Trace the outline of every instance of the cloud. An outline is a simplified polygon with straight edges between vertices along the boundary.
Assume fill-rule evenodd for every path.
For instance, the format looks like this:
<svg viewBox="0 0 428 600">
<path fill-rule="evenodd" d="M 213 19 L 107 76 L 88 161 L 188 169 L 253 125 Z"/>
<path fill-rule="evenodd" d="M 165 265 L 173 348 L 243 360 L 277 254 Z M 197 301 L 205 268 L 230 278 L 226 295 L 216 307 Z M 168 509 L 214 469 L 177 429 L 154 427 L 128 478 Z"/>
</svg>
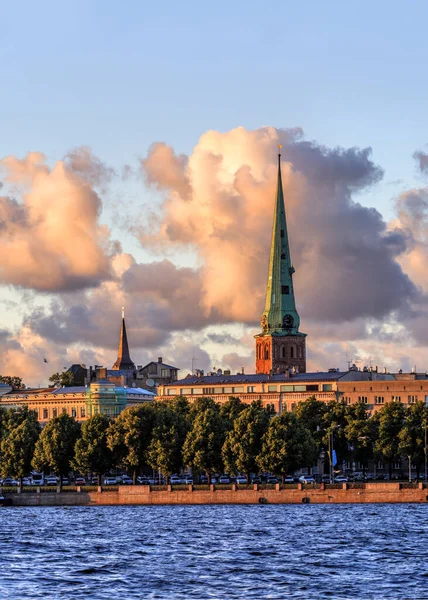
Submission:
<svg viewBox="0 0 428 600">
<path fill-rule="evenodd" d="M 99 224 L 101 200 L 91 186 L 87 178 L 81 176 L 84 169 L 83 163 L 78 161 L 78 155 L 75 151 L 66 161 L 58 161 L 51 169 L 46 165 L 44 156 L 39 153 L 29 153 L 23 160 L 10 156 L 0 160 L 0 167 L 4 173 L 4 180 L 20 192 L 20 200 L 6 196 L 0 197 L 0 282 L 34 290 L 54 292 L 79 289 L 96 286 L 102 281 L 110 277 L 112 255 L 118 250 L 117 244 L 110 242 L 108 228 Z M 73 170 L 69 164 L 74 164 Z M 93 172 L 90 177 L 95 177 Z"/>
<path fill-rule="evenodd" d="M 66 154 L 64 161 L 68 170 L 69 170 L 92 185 L 97 186 L 103 186 L 110 182 L 115 175 L 115 170 L 108 166 L 95 156 L 90 148 L 86 146 L 82 146 L 72 150 Z"/>
<path fill-rule="evenodd" d="M 428 173 L 428 153 L 425 152 L 421 150 L 415 152 L 413 156 L 416 160 L 419 168 L 422 173 Z"/>
<path fill-rule="evenodd" d="M 183 157 L 178 161 L 172 149 L 163 144 L 152 147 L 142 166 L 151 183 L 166 191 L 157 230 L 139 230 L 139 237 L 145 247 L 194 247 L 201 261 L 202 299 L 205 312 L 217 311 L 219 322 L 239 321 L 256 324 L 263 309 L 276 178 L 276 144 L 282 143 L 282 170 L 292 255 L 296 268 L 296 292 L 302 320 L 344 322 L 361 317 L 383 318 L 394 310 L 408 310 L 408 303 L 418 295 L 418 289 L 404 272 L 397 259 L 406 250 L 408 239 L 402 229 L 390 230 L 378 211 L 357 203 L 355 196 L 378 182 L 383 171 L 371 161 L 371 149 L 339 148 L 331 149 L 303 140 L 301 130 L 277 130 L 269 127 L 249 132 L 241 127 L 226 133 L 210 131 L 203 135 L 187 160 Z"/>
</svg>

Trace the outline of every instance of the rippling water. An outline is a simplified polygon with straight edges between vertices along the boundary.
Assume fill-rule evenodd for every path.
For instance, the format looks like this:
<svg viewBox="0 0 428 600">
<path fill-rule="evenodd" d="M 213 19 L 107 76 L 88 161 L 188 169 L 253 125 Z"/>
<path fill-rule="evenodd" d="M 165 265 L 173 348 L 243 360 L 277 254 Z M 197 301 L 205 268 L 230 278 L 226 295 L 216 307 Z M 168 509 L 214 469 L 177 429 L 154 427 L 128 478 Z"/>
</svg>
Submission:
<svg viewBox="0 0 428 600">
<path fill-rule="evenodd" d="M 428 598 L 428 507 L 424 505 L 277 505 L 253 506 L 167 506 L 40 508 L 0 508 L 0 598 L 25 599 L 63 599 L 200 598 L 312 598 L 349 599 Z"/>
</svg>

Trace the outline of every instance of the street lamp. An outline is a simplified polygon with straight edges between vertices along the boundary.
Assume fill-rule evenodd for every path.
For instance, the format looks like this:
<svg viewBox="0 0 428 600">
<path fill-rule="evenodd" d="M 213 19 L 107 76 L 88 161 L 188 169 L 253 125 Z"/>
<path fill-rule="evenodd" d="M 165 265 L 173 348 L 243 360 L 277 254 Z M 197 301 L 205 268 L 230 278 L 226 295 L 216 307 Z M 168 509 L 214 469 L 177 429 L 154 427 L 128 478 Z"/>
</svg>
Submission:
<svg viewBox="0 0 428 600">
<path fill-rule="evenodd" d="M 335 463 L 334 456 L 335 458 L 334 443 L 334 429 L 337 429 L 341 426 L 337 425 L 331 427 L 329 439 L 329 448 L 330 470 L 330 478 L 333 485 L 334 483 L 334 467 Z"/>
<path fill-rule="evenodd" d="M 424 424 L 424 479 L 426 483 L 427 481 L 427 421 L 425 421 Z"/>
</svg>

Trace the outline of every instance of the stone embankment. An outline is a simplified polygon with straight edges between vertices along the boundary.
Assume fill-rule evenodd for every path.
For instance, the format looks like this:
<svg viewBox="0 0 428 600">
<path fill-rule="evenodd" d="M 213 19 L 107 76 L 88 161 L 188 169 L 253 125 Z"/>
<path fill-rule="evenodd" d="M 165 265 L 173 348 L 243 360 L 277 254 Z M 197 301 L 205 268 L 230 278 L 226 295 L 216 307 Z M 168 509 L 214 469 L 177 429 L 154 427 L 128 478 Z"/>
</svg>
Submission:
<svg viewBox="0 0 428 600">
<path fill-rule="evenodd" d="M 305 486 L 300 484 L 292 486 L 283 486 L 279 484 L 271 486 L 260 486 L 256 484 L 242 488 L 236 485 L 226 486 L 153 486 L 119 486 L 113 490 L 100 487 L 90 490 L 78 487 L 70 491 L 47 491 L 38 489 L 21 493 L 17 490 L 13 492 L 4 491 L 4 497 L 12 500 L 13 506 L 54 506 L 127 505 L 222 504 L 299 504 L 303 503 L 322 504 L 351 503 L 428 503 L 428 485 L 423 483 L 413 484 L 406 484 L 395 482 L 380 483 L 352 484 Z"/>
</svg>

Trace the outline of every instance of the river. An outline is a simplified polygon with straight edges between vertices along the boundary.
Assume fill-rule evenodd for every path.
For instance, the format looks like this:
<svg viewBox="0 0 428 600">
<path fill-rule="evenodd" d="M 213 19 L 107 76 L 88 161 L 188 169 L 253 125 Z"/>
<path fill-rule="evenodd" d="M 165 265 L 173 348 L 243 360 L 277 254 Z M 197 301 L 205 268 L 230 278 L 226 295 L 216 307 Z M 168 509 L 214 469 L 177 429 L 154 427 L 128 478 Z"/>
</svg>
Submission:
<svg viewBox="0 0 428 600">
<path fill-rule="evenodd" d="M 145 598 L 150 599 L 205 598 L 280 599 L 284 598 L 327 599 L 428 599 L 428 505 L 363 504 L 354 505 L 142 506 L 35 508 L 0 508 L 0 597 L 10 599 L 80 599 L 93 600 Z"/>
</svg>

